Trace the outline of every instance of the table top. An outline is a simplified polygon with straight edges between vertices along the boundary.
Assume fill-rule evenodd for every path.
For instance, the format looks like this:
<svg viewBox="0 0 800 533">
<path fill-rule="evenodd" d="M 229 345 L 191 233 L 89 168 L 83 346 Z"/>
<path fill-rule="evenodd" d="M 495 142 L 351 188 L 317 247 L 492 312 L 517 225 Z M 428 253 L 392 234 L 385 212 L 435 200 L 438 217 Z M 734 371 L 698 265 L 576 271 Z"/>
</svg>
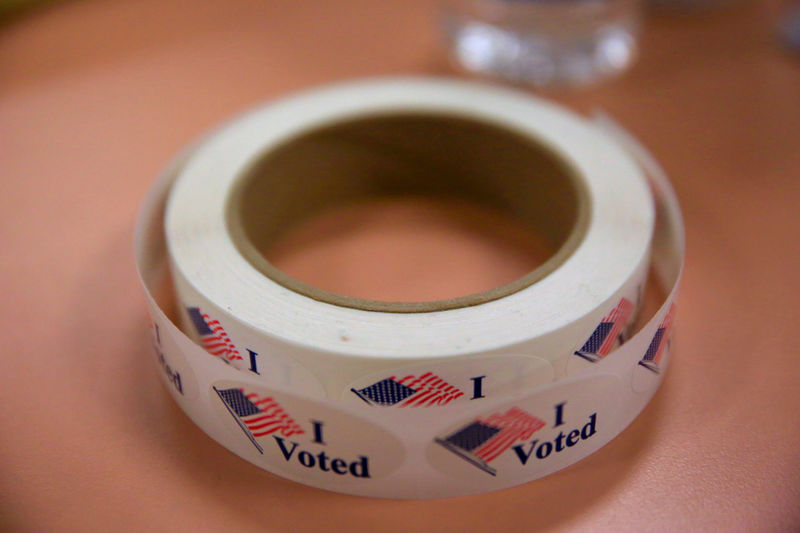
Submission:
<svg viewBox="0 0 800 533">
<path fill-rule="evenodd" d="M 370 0 L 281 2 L 189 0 L 90 1 L 53 3 L 0 26 L 0 264 L 0 317 L 7 328 L 2 356 L 7 365 L 0 396 L 0 528 L 16 531 L 164 530 L 315 531 L 320 529 L 402 531 L 720 531 L 787 531 L 800 529 L 800 361 L 795 344 L 798 312 L 800 164 L 800 59 L 779 49 L 771 32 L 777 6 L 743 2 L 722 11 L 650 17 L 645 29 L 639 61 L 622 77 L 594 88 L 545 94 L 581 112 L 602 108 L 627 127 L 657 156 L 672 178 L 686 218 L 688 248 L 676 347 L 669 372 L 653 401 L 626 431 L 588 459 L 544 479 L 487 495 L 432 501 L 397 501 L 352 497 L 306 487 L 263 472 L 223 449 L 192 424 L 163 389 L 149 355 L 145 305 L 132 260 L 132 224 L 145 190 L 170 157 L 191 139 L 232 114 L 277 95 L 334 80 L 398 73 L 454 75 L 443 59 L 435 24 L 436 3 L 428 0 L 376 2 Z"/>
</svg>

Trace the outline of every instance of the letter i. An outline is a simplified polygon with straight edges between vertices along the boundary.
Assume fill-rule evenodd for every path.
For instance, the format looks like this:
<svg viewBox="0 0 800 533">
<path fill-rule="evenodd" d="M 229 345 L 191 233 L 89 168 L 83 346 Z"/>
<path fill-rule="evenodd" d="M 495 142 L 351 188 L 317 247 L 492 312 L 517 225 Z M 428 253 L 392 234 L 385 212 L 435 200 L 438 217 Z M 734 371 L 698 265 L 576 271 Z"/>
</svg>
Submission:
<svg viewBox="0 0 800 533">
<path fill-rule="evenodd" d="M 323 439 L 322 430 L 323 422 L 321 421 L 311 420 L 314 427 L 314 437 L 312 442 L 320 444 L 326 444 Z"/>
<path fill-rule="evenodd" d="M 484 376 L 479 376 L 470 378 L 473 382 L 473 396 L 469 399 L 479 399 L 485 397 L 482 390 L 483 379 L 487 376 L 483 375 Z"/>
<path fill-rule="evenodd" d="M 555 423 L 553 427 L 557 427 L 564 424 L 563 415 L 563 409 L 566 402 L 561 402 L 555 406 Z"/>
<path fill-rule="evenodd" d="M 156 342 L 157 346 L 161 347 L 161 341 L 159 324 L 154 322 L 153 322 L 155 337 Z"/>
<path fill-rule="evenodd" d="M 257 368 L 257 363 L 256 358 L 259 354 L 247 348 L 248 353 L 249 351 L 250 367 L 250 371 L 259 375 L 260 375 Z"/>
</svg>

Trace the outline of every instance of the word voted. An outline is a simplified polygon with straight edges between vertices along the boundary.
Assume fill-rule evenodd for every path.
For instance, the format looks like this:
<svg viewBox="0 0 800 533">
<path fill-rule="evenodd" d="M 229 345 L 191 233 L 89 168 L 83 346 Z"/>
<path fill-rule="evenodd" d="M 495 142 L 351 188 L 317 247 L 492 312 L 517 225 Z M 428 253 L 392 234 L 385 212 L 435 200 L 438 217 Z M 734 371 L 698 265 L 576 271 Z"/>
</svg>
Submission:
<svg viewBox="0 0 800 533">
<path fill-rule="evenodd" d="M 303 466 L 307 468 L 314 468 L 316 467 L 325 472 L 333 472 L 340 475 L 350 474 L 355 477 L 364 478 L 369 478 L 369 461 L 366 456 L 360 455 L 356 460 L 349 462 L 342 458 L 332 458 L 322 451 L 315 455 L 308 451 L 304 450 L 296 451 L 299 444 L 296 442 L 291 442 L 289 447 L 283 437 L 273 436 L 284 458 L 288 462 L 294 457 Z"/>
<path fill-rule="evenodd" d="M 370 478 L 369 465 L 369 457 L 359 454 L 356 459 L 349 461 L 343 458 L 331 457 L 323 451 L 316 453 L 297 448 L 301 445 L 293 441 L 287 442 L 284 438 L 272 435 L 284 459 L 288 462 L 295 460 L 304 467 L 310 469 L 317 468 L 324 472 L 332 472 L 339 475 L 351 475 L 358 478 Z M 314 428 L 314 436 L 313 443 L 325 445 L 322 432 L 323 423 L 319 421 L 312 421 Z"/>
<path fill-rule="evenodd" d="M 493 476 L 498 474 L 497 466 L 489 464 L 510 449 L 514 452 L 506 457 L 516 457 L 523 466 L 535 463 L 531 458 L 542 460 L 573 447 L 583 440 L 589 439 L 597 433 L 597 412 L 590 414 L 589 419 L 583 426 L 569 430 L 561 430 L 552 440 L 540 437 L 529 440 L 547 425 L 538 412 L 534 415 L 517 406 L 509 408 L 506 412 L 496 412 L 489 416 L 475 419 L 444 437 L 436 437 L 434 441 L 473 466 Z M 554 405 L 555 414 L 553 428 L 565 425 L 564 416 L 566 401 Z"/>
<path fill-rule="evenodd" d="M 181 377 L 180 373 L 172 368 L 167 362 L 163 353 L 158 346 L 154 347 L 158 363 L 165 375 L 165 376 L 179 394 L 184 395 Z"/>
<path fill-rule="evenodd" d="M 581 429 L 574 429 L 565 434 L 562 430 L 552 441 L 546 440 L 541 442 L 537 439 L 532 440 L 527 445 L 523 444 L 519 444 L 512 447 L 517 457 L 524 466 L 533 455 L 538 459 L 545 459 L 552 453 L 558 453 L 574 446 L 582 440 L 588 439 L 596 433 L 596 426 L 597 414 L 593 413 L 589 418 L 589 422 L 584 425 Z"/>
</svg>

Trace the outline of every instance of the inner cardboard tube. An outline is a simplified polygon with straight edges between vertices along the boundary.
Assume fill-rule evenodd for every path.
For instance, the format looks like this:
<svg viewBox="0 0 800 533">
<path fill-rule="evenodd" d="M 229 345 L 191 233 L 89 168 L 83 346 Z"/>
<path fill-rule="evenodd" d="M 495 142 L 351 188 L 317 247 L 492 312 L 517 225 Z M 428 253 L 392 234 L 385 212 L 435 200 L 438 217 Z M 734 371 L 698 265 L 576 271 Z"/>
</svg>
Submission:
<svg viewBox="0 0 800 533">
<path fill-rule="evenodd" d="M 410 112 L 365 116 L 326 124 L 303 132 L 266 151 L 244 171 L 233 188 L 227 204 L 228 231 L 240 252 L 258 271 L 291 290 L 322 302 L 344 307 L 381 312 L 431 312 L 477 305 L 510 295 L 544 278 L 566 260 L 584 238 L 589 217 L 588 193 L 569 163 L 541 140 L 499 125 L 461 116 L 423 112 Z M 387 197 L 392 198 L 422 197 L 468 201 L 499 211 L 523 223 L 541 235 L 552 253 L 542 264 L 517 280 L 487 291 L 444 300 L 417 302 L 391 302 L 356 298 L 325 291 L 301 281 L 276 268 L 262 255 L 286 230 L 328 208 Z"/>
</svg>

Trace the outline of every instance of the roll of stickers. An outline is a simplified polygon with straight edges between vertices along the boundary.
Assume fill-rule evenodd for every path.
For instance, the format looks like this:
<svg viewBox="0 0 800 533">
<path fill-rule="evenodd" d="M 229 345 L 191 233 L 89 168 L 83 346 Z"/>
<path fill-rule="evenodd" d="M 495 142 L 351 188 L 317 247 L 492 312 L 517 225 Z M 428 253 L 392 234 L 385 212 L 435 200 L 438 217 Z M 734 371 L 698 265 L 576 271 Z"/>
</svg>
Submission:
<svg viewBox="0 0 800 533">
<path fill-rule="evenodd" d="M 150 307 L 155 355 L 168 389 L 186 414 L 211 437 L 247 461 L 288 479 L 334 491 L 375 497 L 430 498 L 486 492 L 534 480 L 568 466 L 597 450 L 628 426 L 655 393 L 668 362 L 678 282 L 683 260 L 683 227 L 675 196 L 661 171 L 644 150 L 607 118 L 589 121 L 528 95 L 474 84 L 430 79 L 390 79 L 346 84 L 308 92 L 257 109 L 220 128 L 184 152 L 153 186 L 140 214 L 136 239 L 137 262 Z M 540 267 L 514 282 L 483 293 L 432 302 L 384 302 L 347 297 L 312 287 L 274 268 L 262 254 L 287 227 L 326 208 L 385 195 L 450 196 L 497 208 L 537 228 L 553 252 Z M 653 316 L 640 317 L 645 282 L 661 287 L 664 297 Z"/>
</svg>

